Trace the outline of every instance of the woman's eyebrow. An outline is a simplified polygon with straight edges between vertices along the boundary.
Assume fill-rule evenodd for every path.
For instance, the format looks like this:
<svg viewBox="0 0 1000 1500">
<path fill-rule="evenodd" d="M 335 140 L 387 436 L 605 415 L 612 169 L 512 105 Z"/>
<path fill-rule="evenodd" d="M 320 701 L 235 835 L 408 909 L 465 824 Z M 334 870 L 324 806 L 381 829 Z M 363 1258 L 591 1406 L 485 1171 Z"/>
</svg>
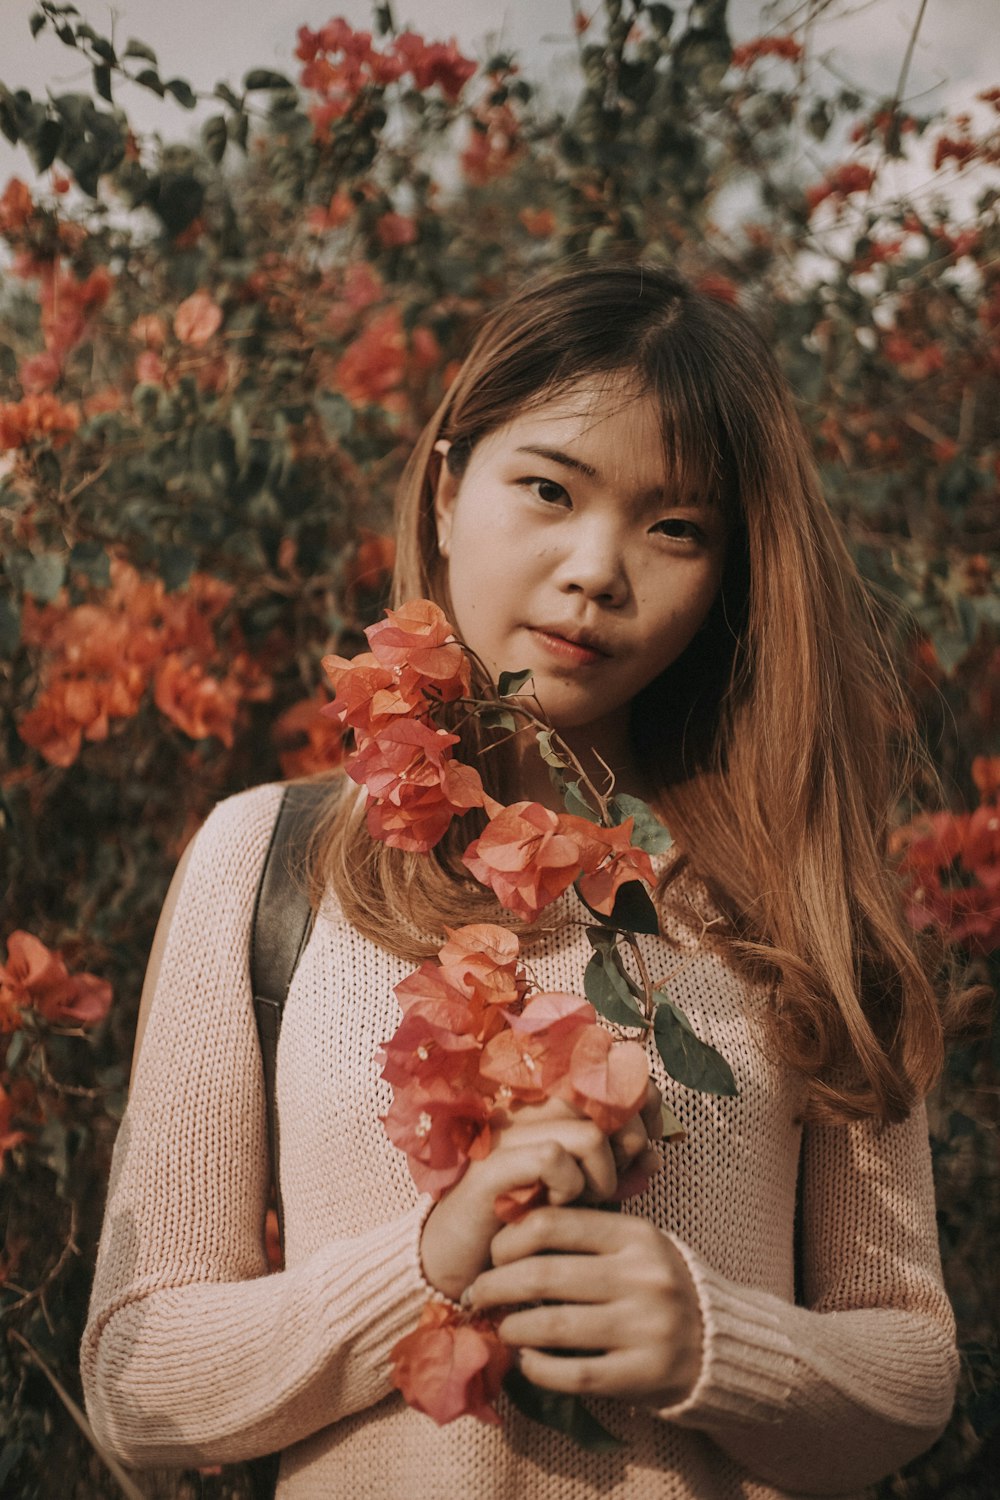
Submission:
<svg viewBox="0 0 1000 1500">
<path fill-rule="evenodd" d="M 592 466 L 559 450 L 541 446 L 524 445 L 518 448 L 515 452 L 528 454 L 546 459 L 578 472 L 590 479 L 599 479 L 599 471 Z"/>
</svg>

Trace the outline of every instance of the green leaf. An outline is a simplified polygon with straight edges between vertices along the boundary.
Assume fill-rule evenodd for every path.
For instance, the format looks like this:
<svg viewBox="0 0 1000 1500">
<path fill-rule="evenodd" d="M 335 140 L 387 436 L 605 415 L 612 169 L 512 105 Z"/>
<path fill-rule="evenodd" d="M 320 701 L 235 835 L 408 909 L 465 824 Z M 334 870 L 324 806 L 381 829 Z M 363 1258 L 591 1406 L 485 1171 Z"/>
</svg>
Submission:
<svg viewBox="0 0 1000 1500">
<path fill-rule="evenodd" d="M 221 115 L 214 115 L 205 121 L 201 130 L 202 141 L 207 155 L 212 163 L 218 165 L 224 156 L 228 141 L 228 131 L 225 117 Z"/>
<path fill-rule="evenodd" d="M 111 67 L 103 63 L 93 67 L 93 75 L 95 91 L 109 103 L 113 103 L 113 96 L 111 86 Z"/>
<path fill-rule="evenodd" d="M 613 934 L 601 928 L 588 928 L 588 933 L 595 950 L 585 969 L 584 978 L 585 994 L 599 1014 L 615 1024 L 633 1027 L 643 1024 L 643 1017 L 635 1001 L 636 988 L 626 972 Z"/>
<path fill-rule="evenodd" d="M 655 907 L 644 884 L 639 879 L 624 883 L 617 891 L 611 918 L 615 926 L 634 932 L 655 935 L 659 935 L 659 925 Z"/>
<path fill-rule="evenodd" d="M 42 173 L 50 167 L 55 159 L 62 143 L 63 132 L 60 121 L 48 117 L 29 133 L 25 133 L 24 140 L 37 172 Z"/>
<path fill-rule="evenodd" d="M 135 82 L 153 91 L 160 97 L 164 97 L 165 87 L 159 76 L 158 72 L 153 68 L 141 70 L 134 78 Z"/>
<path fill-rule="evenodd" d="M 268 69 L 258 68 L 250 71 L 244 76 L 243 87 L 245 91 L 289 89 L 295 88 L 292 82 L 283 74 Z"/>
<path fill-rule="evenodd" d="M 25 592 L 32 595 L 38 602 L 45 604 L 53 600 L 64 582 L 66 570 L 66 559 L 62 553 L 46 552 L 32 557 L 24 569 L 23 586 Z"/>
<path fill-rule="evenodd" d="M 501 697 L 511 696 L 519 692 L 526 682 L 530 681 L 533 675 L 531 669 L 514 672 L 502 672 L 499 677 L 497 685 L 497 691 Z"/>
<path fill-rule="evenodd" d="M 499 708 L 489 708 L 479 712 L 477 716 L 485 727 L 502 729 L 511 733 L 515 733 L 517 729 L 517 723 L 513 714 L 506 710 Z"/>
<path fill-rule="evenodd" d="M 0 595 L 0 656 L 10 658 L 20 645 L 21 635 L 20 617 L 11 600 Z"/>
<path fill-rule="evenodd" d="M 594 810 L 586 799 L 582 781 L 567 782 L 564 778 L 559 778 L 563 781 L 562 792 L 564 804 L 568 812 L 585 819 L 596 824 L 600 823 L 600 814 Z"/>
<path fill-rule="evenodd" d="M 131 37 L 124 50 L 123 56 L 137 58 L 147 61 L 152 64 L 154 68 L 158 66 L 158 59 L 156 54 L 149 46 Z"/>
<path fill-rule="evenodd" d="M 725 1059 L 717 1050 L 698 1038 L 684 1013 L 660 990 L 653 995 L 657 1006 L 654 1016 L 654 1032 L 657 1048 L 668 1075 L 690 1089 L 722 1096 L 735 1096 L 738 1090 L 731 1070 Z"/>
<path fill-rule="evenodd" d="M 641 799 L 625 794 L 618 794 L 611 799 L 610 808 L 615 825 L 623 823 L 630 817 L 634 817 L 633 844 L 649 854 L 660 854 L 669 850 L 673 843 L 672 835 L 657 817 L 651 807 Z"/>
<path fill-rule="evenodd" d="M 221 99 L 229 105 L 232 109 L 239 111 L 243 109 L 242 100 L 225 82 L 221 82 L 216 85 L 214 92 L 215 96 Z"/>
<path fill-rule="evenodd" d="M 569 769 L 569 763 L 561 753 L 555 749 L 552 743 L 553 731 L 545 730 L 539 732 L 536 739 L 537 747 L 542 758 L 547 765 L 560 771 Z"/>
<path fill-rule="evenodd" d="M 32 38 L 36 38 L 47 23 L 47 18 L 40 12 L 35 12 L 31 17 L 29 22 Z"/>
<path fill-rule="evenodd" d="M 504 1389 L 512 1404 L 524 1415 L 534 1421 L 569 1437 L 580 1446 L 592 1452 L 607 1453 L 620 1451 L 625 1445 L 592 1415 L 577 1396 L 545 1390 L 534 1385 L 519 1371 L 515 1369 L 509 1372 L 504 1381 Z"/>
<path fill-rule="evenodd" d="M 5 1063 L 5 1067 L 10 1073 L 14 1073 L 29 1050 L 29 1039 L 23 1031 L 17 1030 L 14 1034 L 7 1048 Z"/>
<path fill-rule="evenodd" d="M 165 88 L 184 109 L 195 109 L 197 102 L 197 98 L 190 85 L 184 80 L 177 77 L 166 82 Z"/>
</svg>

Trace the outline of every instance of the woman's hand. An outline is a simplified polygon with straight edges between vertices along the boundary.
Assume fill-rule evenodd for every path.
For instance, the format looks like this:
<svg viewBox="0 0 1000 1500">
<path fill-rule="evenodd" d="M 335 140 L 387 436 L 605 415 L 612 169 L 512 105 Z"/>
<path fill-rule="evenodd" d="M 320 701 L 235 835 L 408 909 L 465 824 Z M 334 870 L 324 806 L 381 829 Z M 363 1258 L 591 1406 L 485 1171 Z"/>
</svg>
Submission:
<svg viewBox="0 0 1000 1500">
<path fill-rule="evenodd" d="M 701 1368 L 703 1329 L 697 1293 L 683 1257 L 667 1237 L 641 1218 L 583 1208 L 542 1207 L 531 1211 L 519 1222 L 499 1230 L 492 1243 L 493 1268 L 477 1276 L 462 1301 L 476 1311 L 513 1307 L 498 1326 L 501 1339 L 519 1350 L 523 1374 L 537 1385 L 561 1392 L 615 1396 L 666 1407 L 682 1400 L 693 1390 Z"/>
<path fill-rule="evenodd" d="M 479 1272 L 489 1265 L 491 1242 L 502 1224 L 494 1209 L 499 1196 L 540 1182 L 549 1204 L 564 1205 L 578 1201 L 593 1203 L 611 1200 L 648 1177 L 659 1163 L 649 1144 L 660 1135 L 660 1095 L 651 1083 L 642 1110 L 609 1139 L 590 1119 L 558 1099 L 515 1109 L 488 1157 L 471 1163 L 458 1183 L 445 1194 L 426 1219 L 421 1242 L 421 1256 L 425 1278 L 440 1291 L 456 1301 Z"/>
</svg>

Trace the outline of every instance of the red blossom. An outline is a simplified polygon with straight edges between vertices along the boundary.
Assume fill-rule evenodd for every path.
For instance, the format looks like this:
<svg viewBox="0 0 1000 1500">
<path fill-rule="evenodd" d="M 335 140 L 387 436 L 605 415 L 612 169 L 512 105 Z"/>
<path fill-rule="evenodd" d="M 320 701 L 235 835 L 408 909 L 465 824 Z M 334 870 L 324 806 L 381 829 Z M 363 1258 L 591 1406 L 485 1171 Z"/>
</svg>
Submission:
<svg viewBox="0 0 1000 1500">
<path fill-rule="evenodd" d="M 849 162 L 832 170 L 822 182 L 806 190 L 807 203 L 811 214 L 823 202 L 829 198 L 835 199 L 838 207 L 842 207 L 848 196 L 858 192 L 868 192 L 875 180 L 875 171 L 859 162 Z"/>
<path fill-rule="evenodd" d="M 62 446 L 77 430 L 81 419 L 77 408 L 63 404 L 49 392 L 28 395 L 18 403 L 0 404 L 0 451 L 25 447 L 34 442 L 48 440 L 56 447 Z"/>
<path fill-rule="evenodd" d="M 394 48 L 395 55 L 405 63 L 416 88 L 421 91 L 438 84 L 445 99 L 456 103 L 466 83 L 476 72 L 476 62 L 461 55 L 454 39 L 447 43 L 427 43 L 418 34 L 407 31 L 397 37 Z"/>
<path fill-rule="evenodd" d="M 49 949 L 29 932 L 17 930 L 7 940 L 7 962 L 0 966 L 0 1031 L 16 1029 L 20 1024 L 20 1012 L 29 1007 L 55 1025 L 97 1025 L 111 1008 L 112 992 L 110 984 L 89 972 L 71 976 L 59 952 Z"/>
<path fill-rule="evenodd" d="M 490 1143 L 490 1101 L 475 1088 L 454 1089 L 444 1078 L 433 1077 L 420 1087 L 398 1090 L 383 1121 L 386 1132 L 394 1144 L 406 1153 L 411 1174 L 418 1190 L 438 1198 L 462 1177 L 470 1160 L 488 1154 Z"/>
<path fill-rule="evenodd" d="M 766 57 L 774 57 L 792 62 L 798 62 L 804 54 L 804 47 L 791 35 L 760 37 L 733 48 L 731 62 L 733 67 L 747 69 L 760 59 Z"/>
<path fill-rule="evenodd" d="M 513 1355 L 485 1317 L 468 1318 L 437 1301 L 427 1303 L 417 1328 L 397 1342 L 392 1352 L 391 1381 L 408 1403 L 442 1425 L 467 1414 L 494 1425 L 500 1420 L 493 1406 L 499 1394 L 504 1377 L 513 1362 Z"/>
<path fill-rule="evenodd" d="M 389 212 L 382 215 L 376 223 L 376 236 L 382 249 L 390 249 L 415 243 L 420 235 L 416 222 L 410 217 L 394 212 Z"/>
<path fill-rule="evenodd" d="M 30 191 L 24 182 L 16 177 L 9 180 L 0 201 L 0 233 L 10 235 L 22 229 L 34 213 L 34 204 Z"/>
<path fill-rule="evenodd" d="M 481 836 L 469 845 L 462 860 L 476 879 L 493 890 L 501 904 L 518 915 L 530 920 L 572 884 L 583 868 L 595 868 L 604 852 L 594 837 L 595 827 L 582 819 L 555 813 L 538 803 L 522 801 L 502 809 L 491 820 Z"/>
<path fill-rule="evenodd" d="M 406 337 L 399 308 L 392 306 L 372 318 L 358 338 L 349 344 L 334 368 L 334 377 L 337 387 L 350 401 L 361 404 L 383 404 L 401 386 L 406 370 Z"/>
</svg>

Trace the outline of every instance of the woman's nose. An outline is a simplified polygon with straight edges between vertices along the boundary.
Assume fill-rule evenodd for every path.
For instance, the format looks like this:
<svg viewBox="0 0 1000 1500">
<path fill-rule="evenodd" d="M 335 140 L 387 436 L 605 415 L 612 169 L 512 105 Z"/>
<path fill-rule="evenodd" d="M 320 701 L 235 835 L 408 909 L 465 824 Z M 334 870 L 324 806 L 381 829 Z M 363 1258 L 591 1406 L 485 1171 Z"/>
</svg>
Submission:
<svg viewBox="0 0 1000 1500">
<path fill-rule="evenodd" d="M 617 528 L 601 524 L 580 522 L 565 538 L 565 551 L 557 570 L 557 581 L 561 589 L 568 593 L 580 593 L 603 604 L 617 606 L 625 602 L 630 591 L 624 556 L 624 539 Z"/>
</svg>

